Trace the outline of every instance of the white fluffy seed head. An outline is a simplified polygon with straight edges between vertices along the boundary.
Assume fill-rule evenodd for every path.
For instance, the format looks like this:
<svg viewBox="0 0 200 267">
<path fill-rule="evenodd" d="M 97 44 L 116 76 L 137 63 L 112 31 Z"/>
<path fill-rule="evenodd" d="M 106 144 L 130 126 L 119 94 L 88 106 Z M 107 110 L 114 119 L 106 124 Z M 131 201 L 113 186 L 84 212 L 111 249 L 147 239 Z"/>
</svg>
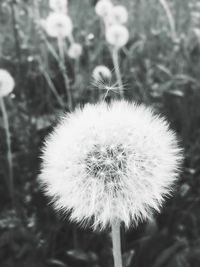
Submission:
<svg viewBox="0 0 200 267">
<path fill-rule="evenodd" d="M 68 56 L 71 58 L 76 59 L 80 57 L 82 53 L 82 46 L 78 43 L 72 43 L 69 48 L 68 51 Z"/>
<path fill-rule="evenodd" d="M 70 17 L 64 14 L 61 14 L 53 12 L 47 18 L 44 25 L 46 31 L 49 36 L 57 38 L 60 37 L 64 38 L 70 36 L 72 32 L 73 28 L 73 25 L 71 20 Z"/>
<path fill-rule="evenodd" d="M 126 45 L 129 39 L 129 32 L 127 28 L 125 26 L 116 24 L 106 28 L 106 34 L 105 32 L 106 40 L 107 42 L 113 46 L 117 48 L 121 48 Z"/>
<path fill-rule="evenodd" d="M 100 81 L 104 80 L 103 81 L 107 80 L 110 81 L 112 77 L 112 74 L 109 68 L 103 65 L 99 65 L 98 67 L 97 65 L 93 71 L 92 76 L 93 77 L 95 81 Z"/>
<path fill-rule="evenodd" d="M 49 0 L 49 5 L 51 9 L 55 12 L 67 14 L 67 10 L 68 2 L 67 0 Z"/>
<path fill-rule="evenodd" d="M 11 76 L 9 72 L 3 69 L 0 69 L 0 97 L 4 97 L 11 93 L 13 91 L 15 84 L 13 77 Z"/>
<path fill-rule="evenodd" d="M 127 9 L 123 6 L 121 5 L 116 5 L 118 6 L 114 6 L 112 13 L 113 13 L 112 16 L 113 16 L 116 23 L 124 24 L 127 23 L 128 19 L 128 13 Z"/>
<path fill-rule="evenodd" d="M 40 177 L 40 181 L 43 186 L 47 196 L 51 197 L 56 210 L 69 214 L 72 221 L 82 224 L 93 223 L 94 228 L 99 227 L 103 228 L 117 220 L 124 222 L 126 226 L 135 225 L 140 221 L 151 217 L 153 211 L 159 211 L 163 203 L 165 197 L 169 195 L 176 180 L 182 157 L 181 151 L 174 133 L 163 118 L 153 114 L 152 110 L 142 105 L 139 106 L 125 101 L 115 101 L 109 105 L 104 102 L 97 104 L 88 104 L 82 109 L 76 109 L 73 113 L 64 116 L 58 125 L 46 140 L 42 156 L 43 163 Z"/>
<path fill-rule="evenodd" d="M 113 5 L 111 1 L 109 0 L 99 0 L 96 5 L 95 8 L 95 10 L 96 14 L 104 19 L 109 16 L 112 12 L 113 8 Z"/>
</svg>

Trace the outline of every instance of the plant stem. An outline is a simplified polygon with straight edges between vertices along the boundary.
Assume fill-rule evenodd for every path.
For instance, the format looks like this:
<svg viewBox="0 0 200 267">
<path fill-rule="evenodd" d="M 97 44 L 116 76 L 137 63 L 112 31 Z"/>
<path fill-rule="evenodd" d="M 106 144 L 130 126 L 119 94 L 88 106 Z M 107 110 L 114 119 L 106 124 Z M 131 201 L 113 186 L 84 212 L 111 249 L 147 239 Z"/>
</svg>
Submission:
<svg viewBox="0 0 200 267">
<path fill-rule="evenodd" d="M 170 10 L 169 6 L 166 0 L 159 0 L 159 1 L 163 8 L 166 13 L 166 17 L 167 16 L 171 31 L 172 36 L 175 41 L 177 35 L 176 32 L 175 20 L 174 19 L 171 11 Z"/>
<path fill-rule="evenodd" d="M 121 244 L 120 227 L 120 221 L 114 221 L 112 224 L 112 238 L 113 250 L 114 266 L 115 267 L 122 267 L 122 261 Z"/>
<path fill-rule="evenodd" d="M 117 80 L 117 81 L 119 88 L 120 97 L 123 97 L 123 85 L 121 75 L 119 64 L 118 50 L 117 48 L 113 48 L 112 53 L 112 58 L 115 72 Z"/>
<path fill-rule="evenodd" d="M 58 45 L 60 60 L 60 66 L 64 80 L 66 90 L 68 101 L 68 105 L 70 112 L 72 109 L 72 99 L 70 91 L 70 86 L 69 81 L 66 70 L 65 64 L 64 47 L 63 39 L 62 37 L 58 37 Z"/>
<path fill-rule="evenodd" d="M 39 43 L 39 49 L 41 54 L 41 58 L 39 55 L 37 58 L 41 72 L 46 80 L 52 92 L 56 98 L 59 104 L 62 108 L 64 107 L 64 103 L 62 99 L 56 89 L 54 85 L 48 72 L 48 59 L 47 54 L 46 47 L 44 47 L 44 43 Z M 39 20 L 40 22 L 40 18 L 39 5 L 38 0 L 34 0 L 36 1 L 33 1 L 33 5 L 32 7 L 34 11 L 33 14 L 33 20 L 35 23 L 36 26 Z M 50 49 L 50 51 L 52 54 L 56 59 L 59 63 L 59 60 L 57 56 L 55 51 L 51 48 L 53 50 L 52 53 Z M 48 42 L 45 38 L 44 34 L 42 33 L 41 33 L 44 41 L 48 48 Z M 44 60 L 44 64 L 43 62 Z M 36 47 L 36 44 L 35 45 Z"/>
<path fill-rule="evenodd" d="M 9 191 L 12 202 L 13 204 L 14 202 L 14 188 L 13 171 L 12 153 L 11 148 L 11 137 L 9 128 L 9 124 L 8 117 L 6 109 L 3 98 L 0 98 L 0 105 L 3 118 L 4 126 L 6 135 L 7 151 L 8 168 L 9 174 Z"/>
<path fill-rule="evenodd" d="M 49 75 L 48 71 L 46 70 L 44 65 L 41 59 L 39 58 L 41 57 L 38 57 L 38 61 L 40 68 L 41 72 L 46 80 L 47 84 L 48 82 L 49 87 L 57 100 L 61 108 L 64 108 L 64 103 L 62 99 L 58 93 L 52 81 L 50 76 Z"/>
<path fill-rule="evenodd" d="M 20 75 L 21 69 L 20 71 L 21 65 L 21 53 L 20 42 L 18 30 L 18 25 L 17 23 L 16 12 L 15 8 L 16 2 L 13 0 L 11 2 L 11 4 L 12 20 L 14 36 L 15 40 L 16 52 L 16 58 L 18 58 L 18 61 L 19 63 L 17 67 L 18 69 L 18 75 Z"/>
</svg>

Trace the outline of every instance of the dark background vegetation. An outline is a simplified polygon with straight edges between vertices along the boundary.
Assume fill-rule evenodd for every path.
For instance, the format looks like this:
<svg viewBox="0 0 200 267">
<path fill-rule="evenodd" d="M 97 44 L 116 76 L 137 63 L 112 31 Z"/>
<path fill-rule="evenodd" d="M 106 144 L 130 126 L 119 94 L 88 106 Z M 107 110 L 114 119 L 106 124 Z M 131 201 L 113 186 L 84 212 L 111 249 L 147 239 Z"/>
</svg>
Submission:
<svg viewBox="0 0 200 267">
<path fill-rule="evenodd" d="M 0 0 L 0 68 L 7 69 L 15 79 L 16 85 L 12 94 L 4 99 L 9 117 L 14 167 L 15 201 L 13 210 L 9 196 L 6 182 L 8 173 L 5 136 L 3 121 L 0 116 L 0 267 L 57 267 L 112 266 L 111 240 L 108 232 L 95 233 L 88 229 L 82 229 L 55 214 L 40 190 L 37 181 L 40 162 L 39 158 L 41 145 L 44 138 L 51 129 L 60 113 L 68 110 L 63 79 L 59 69 L 57 60 L 52 55 L 48 48 L 41 29 L 37 26 L 37 19 L 46 17 L 49 11 L 47 1 L 23 0 Z M 168 18 L 159 0 L 126 0 L 120 2 L 128 7 L 130 39 L 126 47 L 120 51 L 120 64 L 123 80 L 126 85 L 125 98 L 152 105 L 160 112 L 166 116 L 178 134 L 185 150 L 184 167 L 173 198 L 168 201 L 161 215 L 155 215 L 151 222 L 142 224 L 139 228 L 122 233 L 124 263 L 126 267 L 200 267 L 200 99 L 200 1 L 176 0 L 167 1 L 175 21 L 176 39 L 171 35 Z M 93 68 L 101 63 L 113 69 L 111 57 L 103 35 L 100 30 L 100 22 L 94 11 L 95 0 L 70 0 L 69 5 L 69 13 L 74 23 L 74 38 L 83 45 L 84 52 L 80 59 L 76 62 L 66 56 L 66 63 L 74 107 L 87 102 L 96 102 L 100 96 L 90 84 Z M 56 88 L 64 104 L 63 108 L 52 93 L 51 86 Z M 47 41 L 57 49 L 54 39 L 46 36 Z M 50 77 L 52 86 L 45 77 Z M 111 92 L 110 97 L 116 97 Z"/>
</svg>

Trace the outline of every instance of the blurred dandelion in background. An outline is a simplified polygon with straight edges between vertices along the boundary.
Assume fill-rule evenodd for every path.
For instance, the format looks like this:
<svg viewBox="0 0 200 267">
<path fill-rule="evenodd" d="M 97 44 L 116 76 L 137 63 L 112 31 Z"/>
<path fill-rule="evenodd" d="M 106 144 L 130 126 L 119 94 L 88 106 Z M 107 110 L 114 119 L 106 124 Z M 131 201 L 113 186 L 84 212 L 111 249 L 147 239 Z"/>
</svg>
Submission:
<svg viewBox="0 0 200 267">
<path fill-rule="evenodd" d="M 65 15 L 68 11 L 68 0 L 50 0 L 49 3 L 50 8 L 55 12 L 61 13 L 65 13 Z"/>
<path fill-rule="evenodd" d="M 109 0 L 99 0 L 96 5 L 95 8 L 95 10 L 96 14 L 104 19 L 109 16 L 112 12 L 113 8 L 113 5 L 111 1 Z"/>
<path fill-rule="evenodd" d="M 15 84 L 13 77 L 11 76 L 9 72 L 3 69 L 0 69 L 0 98 L 4 97 L 11 93 L 13 91 Z"/>
<path fill-rule="evenodd" d="M 136 225 L 141 221 L 151 218 L 153 211 L 159 212 L 165 198 L 171 194 L 173 185 L 177 178 L 182 156 L 175 134 L 170 129 L 165 119 L 153 114 L 152 110 L 142 105 L 140 106 L 124 101 L 116 101 L 108 105 L 104 102 L 92 105 L 88 104 L 82 109 L 77 109 L 72 113 L 64 116 L 58 125 L 45 141 L 42 158 L 43 162 L 40 177 L 40 181 L 46 195 L 50 197 L 55 209 L 64 213 L 69 213 L 72 221 L 86 226 L 91 224 L 94 229 L 98 228 L 103 229 L 107 226 L 112 226 L 115 266 L 120 266 L 119 228 L 122 221 L 128 229 L 131 225 Z"/>
<path fill-rule="evenodd" d="M 113 46 L 118 49 L 121 48 L 127 44 L 129 37 L 129 33 L 127 29 L 127 28 L 122 25 L 112 25 L 106 29 L 106 41 Z"/>
<path fill-rule="evenodd" d="M 113 19 L 114 19 L 116 23 L 123 24 L 127 23 L 128 21 L 128 14 L 127 10 L 124 6 L 120 5 L 116 5 L 118 6 L 114 6 L 112 12 Z"/>
<path fill-rule="evenodd" d="M 13 90 L 15 86 L 15 82 L 13 78 L 10 73 L 6 70 L 2 69 L 0 69 L 0 106 L 3 118 L 4 127 L 6 136 L 7 150 L 8 171 L 9 182 L 7 182 L 8 184 L 9 192 L 12 202 L 13 205 L 14 203 L 14 190 L 13 171 L 12 151 L 11 146 L 11 136 L 9 126 L 9 122 L 8 115 L 5 104 L 3 98 L 9 95 Z"/>
<path fill-rule="evenodd" d="M 70 46 L 68 50 L 68 56 L 73 59 L 76 59 L 80 57 L 82 53 L 82 48 L 81 44 L 73 42 Z"/>
<path fill-rule="evenodd" d="M 72 22 L 69 16 L 68 16 L 64 14 L 54 13 L 50 13 L 45 22 L 45 29 L 48 35 L 52 37 L 59 38 L 65 38 L 70 36 L 72 32 L 73 26 Z"/>
<path fill-rule="evenodd" d="M 96 66 L 93 71 L 92 76 L 96 82 L 97 81 L 104 79 L 102 80 L 109 80 L 107 81 L 111 80 L 112 76 L 112 74 L 109 68 L 103 65 L 98 65 L 100 66 Z"/>
<path fill-rule="evenodd" d="M 104 18 L 105 27 L 108 28 L 110 26 L 120 24 L 126 24 L 128 21 L 128 13 L 127 9 L 123 6 L 119 5 L 115 6 L 114 5 L 112 9 L 109 13 L 109 15 Z"/>
<path fill-rule="evenodd" d="M 92 75 L 93 80 L 92 81 L 93 89 L 97 89 L 99 91 L 104 91 L 104 94 L 102 99 L 105 100 L 107 97 L 109 92 L 118 92 L 119 90 L 117 83 L 112 84 L 112 73 L 110 69 L 104 65 L 99 65 L 94 68 Z"/>
<path fill-rule="evenodd" d="M 82 52 L 82 47 L 78 44 L 74 43 L 73 35 L 72 34 L 73 28 L 73 24 L 71 19 L 68 13 L 68 2 L 64 0 L 55 1 L 51 0 L 49 2 L 49 7 L 53 10 L 46 19 L 44 23 L 43 24 L 46 31 L 48 35 L 52 37 L 57 38 L 58 49 L 59 53 L 59 64 L 63 77 L 67 96 L 68 106 L 69 110 L 71 110 L 73 105 L 69 79 L 65 63 L 65 56 L 66 40 L 64 39 L 68 38 L 68 40 L 71 44 L 70 49 L 69 47 L 68 55 L 72 58 L 78 58 Z"/>
<path fill-rule="evenodd" d="M 113 63 L 116 76 L 120 92 L 120 96 L 123 97 L 124 91 L 121 74 L 120 67 L 119 57 L 118 52 L 119 54 L 119 49 L 123 48 L 127 43 L 129 39 L 129 32 L 127 28 L 124 24 L 127 23 L 128 19 L 128 13 L 126 8 L 122 5 L 118 5 L 114 6 L 111 1 L 107 0 L 99 0 L 96 5 L 95 9 L 98 16 L 99 15 L 101 19 L 102 17 L 105 27 L 105 38 L 107 42 L 110 46 Z"/>
</svg>

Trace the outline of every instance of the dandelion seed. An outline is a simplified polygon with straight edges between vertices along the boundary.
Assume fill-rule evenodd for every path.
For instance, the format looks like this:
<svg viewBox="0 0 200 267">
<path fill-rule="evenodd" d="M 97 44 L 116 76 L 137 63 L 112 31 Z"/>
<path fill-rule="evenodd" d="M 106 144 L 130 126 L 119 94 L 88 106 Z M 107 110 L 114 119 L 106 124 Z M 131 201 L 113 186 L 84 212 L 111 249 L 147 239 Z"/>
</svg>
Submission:
<svg viewBox="0 0 200 267">
<path fill-rule="evenodd" d="M 72 43 L 69 48 L 68 52 L 68 56 L 71 58 L 76 59 L 80 57 L 82 53 L 82 46 L 78 43 Z"/>
<path fill-rule="evenodd" d="M 44 25 L 46 31 L 49 36 L 57 38 L 63 38 L 68 37 L 70 36 L 72 32 L 73 26 L 72 22 L 69 16 L 63 14 L 55 13 L 51 13 L 47 18 Z"/>
<path fill-rule="evenodd" d="M 95 79 L 92 83 L 93 86 L 99 90 L 101 90 L 106 91 L 103 100 L 104 98 L 104 101 L 107 96 L 109 92 L 114 92 L 112 93 L 120 94 L 120 88 L 118 84 L 118 82 L 115 83 L 111 83 L 111 80 L 107 80 L 102 78 L 103 79 L 96 80 Z"/>
<path fill-rule="evenodd" d="M 5 69 L 0 69 L 0 97 L 4 97 L 11 93 L 13 91 L 15 84 L 14 80 L 8 71 L 4 70 Z"/>
<path fill-rule="evenodd" d="M 50 8 L 55 12 L 67 14 L 67 9 L 68 1 L 66 0 L 50 0 L 49 3 Z"/>
<path fill-rule="evenodd" d="M 111 1 L 107 0 L 99 0 L 96 5 L 95 7 L 95 11 L 97 15 L 103 18 L 107 17 L 108 16 L 112 13 L 113 7 L 113 3 L 112 5 Z"/>
<path fill-rule="evenodd" d="M 128 228 L 131 224 L 135 225 L 141 220 L 151 218 L 153 210 L 159 211 L 166 196 L 170 195 L 173 185 L 177 178 L 178 172 L 182 158 L 181 150 L 178 145 L 174 132 L 170 130 L 166 121 L 162 118 L 153 114 L 152 110 L 142 105 L 138 106 L 124 101 L 116 101 L 108 105 L 104 102 L 94 105 L 88 104 L 82 109 L 78 109 L 69 115 L 64 116 L 62 120 L 46 140 L 42 155 L 43 163 L 40 177 L 40 181 L 47 195 L 53 199 L 55 209 L 69 213 L 72 221 L 86 224 L 92 221 L 94 229 L 99 226 L 103 228 L 117 221 L 124 222 Z"/>
<path fill-rule="evenodd" d="M 95 81 L 108 80 L 108 81 L 111 80 L 112 74 L 108 67 L 107 67 L 103 65 L 100 65 L 94 68 L 96 69 L 93 70 L 92 77 L 93 77 Z"/>
<path fill-rule="evenodd" d="M 112 25 L 112 26 L 107 28 L 106 31 L 106 41 L 113 46 L 117 48 L 120 48 L 126 45 L 128 41 L 129 37 L 129 32 L 127 28 L 125 26 L 121 25 Z"/>
</svg>

